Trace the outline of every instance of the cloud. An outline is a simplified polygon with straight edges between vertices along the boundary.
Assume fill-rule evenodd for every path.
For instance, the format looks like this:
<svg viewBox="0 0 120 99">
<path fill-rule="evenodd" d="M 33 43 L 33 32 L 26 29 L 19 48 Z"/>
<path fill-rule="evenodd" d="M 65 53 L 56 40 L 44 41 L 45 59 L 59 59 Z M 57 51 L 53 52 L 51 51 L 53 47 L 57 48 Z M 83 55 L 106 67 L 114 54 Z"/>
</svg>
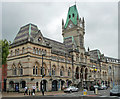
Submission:
<svg viewBox="0 0 120 99">
<path fill-rule="evenodd" d="M 25 3 L 21 3 L 17 2 L 19 3 L 3 3 L 2 8 L 2 28 L 3 38 L 5 38 L 11 41 L 13 41 L 13 40 L 18 32 L 20 27 L 29 23 L 32 23 L 38 26 L 38 27 L 42 32 L 44 36 L 58 41 L 62 42 L 62 27 L 61 29 L 62 21 L 62 17 L 66 22 L 67 13 L 69 6 L 73 5 L 75 3 L 67 2 L 39 2 L 41 3 L 35 2 L 37 3 L 31 2 Z M 118 19 L 117 3 L 112 3 L 114 2 L 108 3 L 97 3 L 91 2 L 93 3 L 85 2 L 78 2 L 77 4 L 77 8 L 81 17 L 85 17 L 85 32 L 86 30 L 85 37 L 85 44 L 86 50 L 89 45 L 90 49 L 94 49 L 96 48 L 101 50 L 101 52 L 108 56 L 117 57 L 118 51 L 118 27 L 117 25 Z"/>
</svg>

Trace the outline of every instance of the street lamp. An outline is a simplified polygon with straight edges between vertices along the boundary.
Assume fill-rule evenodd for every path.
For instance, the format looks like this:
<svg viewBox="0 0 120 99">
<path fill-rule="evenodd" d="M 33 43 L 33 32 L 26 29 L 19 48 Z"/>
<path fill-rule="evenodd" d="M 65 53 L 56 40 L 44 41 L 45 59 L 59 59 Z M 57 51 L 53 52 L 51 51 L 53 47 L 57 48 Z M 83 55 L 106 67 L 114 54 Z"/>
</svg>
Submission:
<svg viewBox="0 0 120 99">
<path fill-rule="evenodd" d="M 94 72 L 94 79 L 96 85 L 96 75 L 95 74 L 97 70 L 93 64 L 93 68 L 95 68 L 91 70 Z"/>
<path fill-rule="evenodd" d="M 42 94 L 44 97 L 44 83 L 43 79 L 45 75 L 43 71 L 43 56 L 45 56 L 45 54 L 42 54 Z"/>
</svg>

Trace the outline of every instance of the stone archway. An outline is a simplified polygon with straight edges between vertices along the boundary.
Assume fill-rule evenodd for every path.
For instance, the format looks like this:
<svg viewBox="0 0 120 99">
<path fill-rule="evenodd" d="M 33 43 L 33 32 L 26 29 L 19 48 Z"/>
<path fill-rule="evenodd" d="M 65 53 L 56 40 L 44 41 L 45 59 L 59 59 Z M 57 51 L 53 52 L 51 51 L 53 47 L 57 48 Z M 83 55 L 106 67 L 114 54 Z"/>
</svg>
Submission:
<svg viewBox="0 0 120 99">
<path fill-rule="evenodd" d="M 58 86 L 58 81 L 57 80 L 53 80 L 52 83 L 52 91 L 58 91 L 58 87 L 57 84 Z"/>
<path fill-rule="evenodd" d="M 84 68 L 82 67 L 80 71 L 80 78 L 83 79 L 83 72 Z"/>
<path fill-rule="evenodd" d="M 42 83 L 43 85 L 44 91 L 47 91 L 47 80 L 42 80 L 40 83 L 40 88 L 42 92 Z"/>
<path fill-rule="evenodd" d="M 62 89 L 66 86 L 64 86 L 65 82 L 64 80 L 61 80 L 61 90 L 64 90 Z"/>
<path fill-rule="evenodd" d="M 77 67 L 76 70 L 76 79 L 79 79 L 79 67 Z"/>
<path fill-rule="evenodd" d="M 67 84 L 68 88 L 72 83 L 72 81 L 70 80 L 68 80 Z"/>
<path fill-rule="evenodd" d="M 85 80 L 87 80 L 88 74 L 88 69 L 86 67 L 85 72 Z"/>
</svg>

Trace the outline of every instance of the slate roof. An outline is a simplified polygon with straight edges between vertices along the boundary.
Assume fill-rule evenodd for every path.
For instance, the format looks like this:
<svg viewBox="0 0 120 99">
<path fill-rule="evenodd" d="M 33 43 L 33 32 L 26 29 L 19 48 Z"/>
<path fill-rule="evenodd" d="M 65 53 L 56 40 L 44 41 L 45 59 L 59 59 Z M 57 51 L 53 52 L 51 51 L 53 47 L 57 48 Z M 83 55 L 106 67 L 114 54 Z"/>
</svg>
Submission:
<svg viewBox="0 0 120 99">
<path fill-rule="evenodd" d="M 100 59 L 100 55 L 101 55 L 100 51 L 97 49 L 95 50 L 93 50 L 89 51 L 90 58 L 95 60 Z"/>
<path fill-rule="evenodd" d="M 52 53 L 59 53 L 64 55 L 65 54 L 69 54 L 67 48 L 66 49 L 65 44 L 54 40 L 49 39 L 45 37 L 44 36 L 45 41 L 50 44 L 50 45 L 52 48 Z"/>
<path fill-rule="evenodd" d="M 13 42 L 14 43 L 16 43 L 24 40 L 28 40 L 29 36 L 32 37 L 33 36 L 34 37 L 37 33 L 38 29 L 36 25 L 29 23 L 31 24 L 28 24 L 20 28 L 20 29 Z"/>
<path fill-rule="evenodd" d="M 36 43 L 35 40 L 35 39 L 39 39 L 37 38 L 36 38 L 39 33 L 40 33 L 40 34 L 43 38 L 46 44 L 46 45 L 43 46 L 48 46 L 52 48 L 52 53 L 57 54 L 64 55 L 66 55 L 64 54 L 69 55 L 69 53 L 66 46 L 64 45 L 66 44 L 50 39 L 45 37 L 44 38 L 42 34 L 36 25 L 29 23 L 31 24 L 24 25 L 26 26 L 21 27 L 12 44 L 10 45 L 13 46 L 20 45 L 21 44 L 29 41 L 28 39 L 30 38 L 30 42 L 35 43 Z"/>
</svg>

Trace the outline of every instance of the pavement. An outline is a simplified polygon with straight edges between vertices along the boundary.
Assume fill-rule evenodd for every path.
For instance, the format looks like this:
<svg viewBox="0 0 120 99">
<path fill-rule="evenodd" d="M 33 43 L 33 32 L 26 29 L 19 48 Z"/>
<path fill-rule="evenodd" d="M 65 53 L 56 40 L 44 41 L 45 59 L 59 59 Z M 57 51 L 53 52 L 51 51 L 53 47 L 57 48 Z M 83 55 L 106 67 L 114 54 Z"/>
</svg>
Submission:
<svg viewBox="0 0 120 99">
<path fill-rule="evenodd" d="M 50 92 L 45 92 L 45 96 L 43 97 L 79 97 L 84 96 L 82 91 L 71 93 L 65 93 L 62 91 L 54 91 Z M 93 92 L 95 91 L 88 91 L 86 96 L 89 97 L 112 97 L 110 96 L 109 95 L 109 91 L 110 89 L 106 90 L 99 90 L 97 95 Z M 24 93 L 10 92 L 6 93 L 8 92 L 3 92 L 2 95 L 2 97 L 29 97 L 29 95 L 24 95 Z M 40 96 L 41 98 L 42 94 L 41 92 L 36 92 L 35 95 L 35 97 L 39 97 Z"/>
<path fill-rule="evenodd" d="M 3 92 L 2 95 L 2 97 L 25 97 L 30 95 L 24 95 L 24 93 L 12 92 Z M 66 94 L 62 91 L 54 91 L 52 92 L 45 92 L 44 95 L 47 96 L 52 96 L 58 95 L 62 95 Z M 37 92 L 36 91 L 35 96 L 42 96 L 42 93 L 41 92 Z"/>
</svg>

